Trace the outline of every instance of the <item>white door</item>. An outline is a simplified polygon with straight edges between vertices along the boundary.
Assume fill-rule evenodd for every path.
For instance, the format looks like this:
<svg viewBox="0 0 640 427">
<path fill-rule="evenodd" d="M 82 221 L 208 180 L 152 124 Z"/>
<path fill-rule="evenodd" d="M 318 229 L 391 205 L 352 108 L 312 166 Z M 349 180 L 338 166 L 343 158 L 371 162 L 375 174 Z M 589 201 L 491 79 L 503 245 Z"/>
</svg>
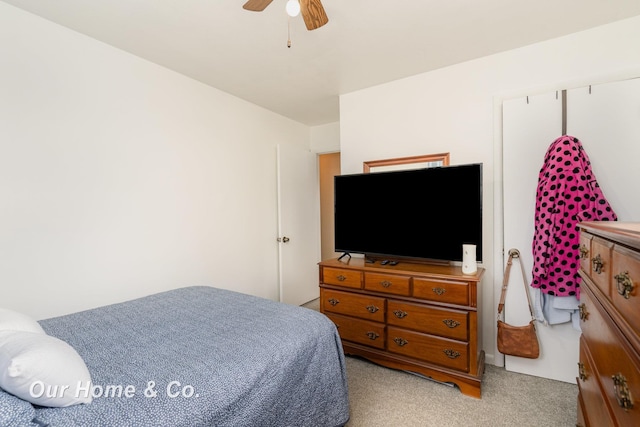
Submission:
<svg viewBox="0 0 640 427">
<path fill-rule="evenodd" d="M 617 215 L 619 221 L 637 221 L 640 216 L 640 199 L 635 194 L 635 187 L 640 180 L 640 169 L 637 164 L 640 152 L 640 78 L 614 82 L 569 90 L 567 118 L 568 133 L 579 138 L 590 159 L 593 172 L 606 198 Z"/>
<path fill-rule="evenodd" d="M 503 101 L 503 182 L 504 266 L 508 257 L 508 250 L 514 248 L 519 249 L 528 283 L 531 279 L 533 263 L 532 245 L 534 230 L 535 199 L 539 171 L 543 164 L 544 156 L 550 144 L 562 134 L 562 104 L 561 93 L 552 92 Z M 548 326 L 536 324 L 541 350 L 539 359 L 529 359 L 510 356 L 505 357 L 505 370 L 568 382 L 575 383 L 579 346 L 579 334 L 570 323 Z M 505 320 L 514 325 L 524 325 L 531 321 L 519 263 L 514 261 L 510 277 L 505 307 Z M 532 296 L 534 290 L 527 286 Z"/>
<path fill-rule="evenodd" d="M 281 145 L 277 147 L 278 189 L 278 245 L 280 301 L 289 304 L 300 305 L 319 297 L 318 268 L 317 264 L 320 260 L 320 224 L 319 183 L 316 154 L 298 147 Z"/>
<path fill-rule="evenodd" d="M 640 122 L 637 115 L 640 110 L 640 78 L 567 90 L 567 134 L 579 138 L 589 158 L 597 181 L 620 220 L 635 221 L 640 215 L 640 199 L 634 196 L 634 187 L 640 179 L 640 170 L 636 165 L 640 150 Z M 520 248 L 527 270 L 527 278 L 531 279 L 532 258 L 531 249 L 537 175 L 547 148 L 561 134 L 562 108 L 554 92 L 527 97 L 503 102 L 503 175 L 504 241 L 505 259 L 509 248 Z M 568 323 L 550 326 L 539 325 L 538 332 L 541 348 L 541 357 L 533 360 L 507 356 L 504 363 L 507 370 L 574 383 L 579 352 L 579 333 Z M 512 271 L 505 309 L 507 323 L 522 325 L 529 321 L 526 298 L 517 269 Z"/>
</svg>

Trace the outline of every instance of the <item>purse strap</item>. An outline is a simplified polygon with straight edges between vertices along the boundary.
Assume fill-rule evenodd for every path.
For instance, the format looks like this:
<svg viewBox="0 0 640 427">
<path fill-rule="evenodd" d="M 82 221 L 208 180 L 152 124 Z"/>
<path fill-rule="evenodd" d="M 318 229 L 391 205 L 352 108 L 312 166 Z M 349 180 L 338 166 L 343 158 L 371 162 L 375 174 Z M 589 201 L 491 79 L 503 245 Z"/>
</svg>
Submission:
<svg viewBox="0 0 640 427">
<path fill-rule="evenodd" d="M 507 263 L 503 280 L 503 284 L 501 294 L 500 301 L 498 305 L 498 319 L 500 319 L 505 303 L 506 295 L 512 263 L 513 258 L 519 260 L 520 267 L 522 274 L 526 298 L 527 296 L 528 305 L 532 320 L 535 320 L 535 317 L 533 313 L 532 303 L 527 284 L 527 280 L 520 256 L 520 252 L 516 249 L 509 249 L 509 257 Z"/>
</svg>

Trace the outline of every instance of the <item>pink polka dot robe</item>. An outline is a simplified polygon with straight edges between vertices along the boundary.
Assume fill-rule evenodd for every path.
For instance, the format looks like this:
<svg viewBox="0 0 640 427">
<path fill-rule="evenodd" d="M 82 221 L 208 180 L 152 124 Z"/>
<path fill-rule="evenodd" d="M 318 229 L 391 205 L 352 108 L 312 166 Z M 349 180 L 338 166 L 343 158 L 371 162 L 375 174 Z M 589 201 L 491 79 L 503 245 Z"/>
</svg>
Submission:
<svg viewBox="0 0 640 427">
<path fill-rule="evenodd" d="M 535 229 L 532 247 L 534 260 L 532 287 L 537 288 L 545 294 L 557 296 L 575 296 L 580 299 L 579 254 L 579 239 L 578 224 L 583 221 L 614 221 L 618 218 L 604 196 L 592 171 L 590 161 L 579 140 L 572 136 L 565 135 L 555 140 L 547 150 L 538 180 L 535 211 Z"/>
</svg>

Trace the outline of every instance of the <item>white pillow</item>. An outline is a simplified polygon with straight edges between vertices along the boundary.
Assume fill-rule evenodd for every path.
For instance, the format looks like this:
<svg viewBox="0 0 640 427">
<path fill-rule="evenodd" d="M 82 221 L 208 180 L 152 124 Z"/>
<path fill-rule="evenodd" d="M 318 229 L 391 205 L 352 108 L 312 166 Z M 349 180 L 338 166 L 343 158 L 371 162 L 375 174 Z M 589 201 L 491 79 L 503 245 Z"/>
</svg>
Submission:
<svg viewBox="0 0 640 427">
<path fill-rule="evenodd" d="M 7 309 L 0 308 L 0 331 L 8 330 L 17 331 L 24 331 L 45 334 L 45 332 L 37 321 L 24 314 Z"/>
<path fill-rule="evenodd" d="M 57 407 L 62 407 L 91 402 L 91 377 L 84 361 L 74 348 L 60 339 L 44 334 L 19 331 L 0 331 L 0 387 L 6 391 L 29 402 L 42 406 Z"/>
</svg>

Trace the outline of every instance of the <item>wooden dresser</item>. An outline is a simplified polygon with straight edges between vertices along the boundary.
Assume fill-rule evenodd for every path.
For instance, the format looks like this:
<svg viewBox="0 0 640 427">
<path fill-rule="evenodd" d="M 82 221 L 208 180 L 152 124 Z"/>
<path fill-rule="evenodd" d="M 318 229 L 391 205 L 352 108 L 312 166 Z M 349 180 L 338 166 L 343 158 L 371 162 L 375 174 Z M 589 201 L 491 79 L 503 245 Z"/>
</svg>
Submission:
<svg viewBox="0 0 640 427">
<path fill-rule="evenodd" d="M 379 260 L 371 264 L 358 257 L 346 261 L 330 260 L 319 263 L 320 289 L 320 310 L 337 325 L 345 353 L 360 356 L 384 366 L 417 373 L 441 382 L 454 383 L 464 394 L 480 398 L 482 376 L 484 372 L 484 353 L 481 349 L 481 328 L 479 322 L 478 302 L 480 298 L 480 283 L 483 269 L 472 275 L 464 275 L 459 266 L 400 263 L 396 265 L 381 265 Z"/>
<path fill-rule="evenodd" d="M 577 426 L 640 426 L 640 290 L 640 223 L 606 222 L 585 222 L 580 225 L 580 275 L 582 279 L 580 301 L 581 334 L 577 384 L 579 389 Z"/>
</svg>

